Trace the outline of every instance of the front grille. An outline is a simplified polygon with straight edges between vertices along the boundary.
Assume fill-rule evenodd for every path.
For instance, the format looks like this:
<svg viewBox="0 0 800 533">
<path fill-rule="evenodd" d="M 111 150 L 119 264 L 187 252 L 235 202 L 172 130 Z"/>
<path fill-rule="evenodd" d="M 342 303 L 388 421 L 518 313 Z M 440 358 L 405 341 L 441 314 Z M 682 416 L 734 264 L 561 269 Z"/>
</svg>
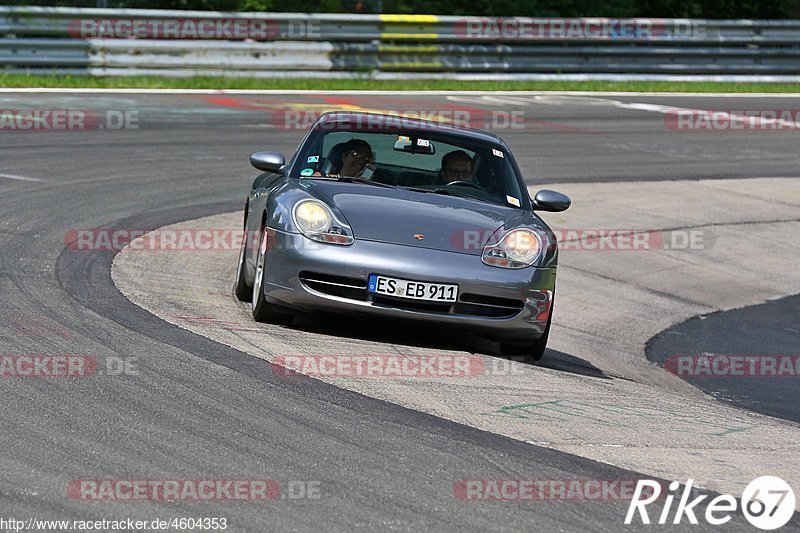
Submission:
<svg viewBox="0 0 800 533">
<path fill-rule="evenodd" d="M 524 306 L 524 302 L 520 300 L 466 293 L 461 295 L 460 300 L 456 305 L 454 309 L 454 313 L 467 315 L 500 318 L 505 318 L 514 316 L 520 312 Z"/>
<path fill-rule="evenodd" d="M 394 308 L 431 313 L 449 313 L 453 303 L 443 303 L 420 301 L 396 298 L 386 297 L 377 294 L 373 294 L 373 302 L 381 305 L 385 305 Z"/>
<path fill-rule="evenodd" d="M 302 283 L 309 288 L 318 292 L 334 296 L 351 299 L 365 301 L 367 300 L 366 283 L 363 279 L 304 271 L 299 273 L 299 278 Z"/>
</svg>

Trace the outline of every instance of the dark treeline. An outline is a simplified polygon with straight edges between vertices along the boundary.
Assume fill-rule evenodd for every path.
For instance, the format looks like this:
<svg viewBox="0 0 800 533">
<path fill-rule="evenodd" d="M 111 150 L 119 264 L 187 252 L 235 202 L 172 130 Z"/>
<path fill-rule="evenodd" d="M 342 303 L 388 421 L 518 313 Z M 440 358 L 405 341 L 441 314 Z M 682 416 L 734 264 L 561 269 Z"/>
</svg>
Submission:
<svg viewBox="0 0 800 533">
<path fill-rule="evenodd" d="M 75 1 L 47 0 L 0 0 L 0 5 L 38 5 L 84 7 L 97 7 L 101 5 L 111 8 L 189 9 L 204 10 L 348 13 L 393 13 L 492 16 L 569 17 L 653 17 L 657 18 L 770 19 L 800 18 L 800 0 L 522 0 L 496 0 L 480 2 L 473 0 L 295 0 L 288 2 L 281 0 L 82 0 Z"/>
</svg>

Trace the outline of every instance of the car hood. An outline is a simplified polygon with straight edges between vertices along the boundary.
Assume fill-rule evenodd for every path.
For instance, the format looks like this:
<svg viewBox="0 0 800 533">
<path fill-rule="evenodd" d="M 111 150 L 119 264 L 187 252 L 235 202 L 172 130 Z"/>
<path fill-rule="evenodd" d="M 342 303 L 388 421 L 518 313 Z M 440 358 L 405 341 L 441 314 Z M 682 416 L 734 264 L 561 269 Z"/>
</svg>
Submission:
<svg viewBox="0 0 800 533">
<path fill-rule="evenodd" d="M 356 239 L 390 243 L 479 255 L 491 235 L 498 229 L 526 217 L 529 213 L 519 209 L 441 194 L 417 192 L 399 188 L 382 188 L 372 185 L 319 180 L 304 180 L 303 187 L 310 193 L 336 208 L 350 224 Z"/>
</svg>

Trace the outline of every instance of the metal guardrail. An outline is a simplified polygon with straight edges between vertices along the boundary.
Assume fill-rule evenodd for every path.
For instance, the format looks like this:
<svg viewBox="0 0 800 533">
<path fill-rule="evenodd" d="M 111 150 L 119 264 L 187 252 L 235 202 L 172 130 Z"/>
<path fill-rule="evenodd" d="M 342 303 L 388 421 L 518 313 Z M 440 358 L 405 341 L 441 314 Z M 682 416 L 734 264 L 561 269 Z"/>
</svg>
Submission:
<svg viewBox="0 0 800 533">
<path fill-rule="evenodd" d="M 89 53 L 90 47 L 88 42 L 84 40 L 46 39 L 26 39 L 0 39 L 0 66 L 5 65 L 17 67 L 89 67 Z"/>
<path fill-rule="evenodd" d="M 293 72 L 318 72 L 320 76 L 349 72 L 358 75 L 389 73 L 443 73 L 521 75 L 565 73 L 623 75 L 713 75 L 800 76 L 800 20 L 776 21 L 663 19 L 497 19 L 419 15 L 357 15 L 234 13 L 188 11 L 0 7 L 0 67 L 10 71 L 69 69 L 103 75 L 145 72 L 158 75 L 227 74 L 278 76 Z"/>
<path fill-rule="evenodd" d="M 262 70 L 266 67 L 275 70 L 317 70 L 326 71 L 332 69 L 331 55 L 333 44 L 326 42 L 271 42 L 267 43 L 247 42 L 211 42 L 195 43 L 189 47 L 185 41 L 171 41 L 161 40 L 136 42 L 133 47 L 131 41 L 121 40 L 90 40 L 89 66 L 99 68 L 198 69 L 245 70 L 243 71 Z"/>
<path fill-rule="evenodd" d="M 378 44 L 342 44 L 333 58 L 333 68 L 337 70 L 357 69 L 387 71 L 470 72 L 541 72 L 545 73 L 564 72 L 581 73 L 658 73 L 685 74 L 694 73 L 757 74 L 761 73 L 792 74 L 800 72 L 800 47 L 789 49 L 772 49 L 705 47 L 686 48 L 672 45 L 659 47 L 629 46 L 580 46 L 482 45 L 432 45 L 402 46 Z"/>
</svg>

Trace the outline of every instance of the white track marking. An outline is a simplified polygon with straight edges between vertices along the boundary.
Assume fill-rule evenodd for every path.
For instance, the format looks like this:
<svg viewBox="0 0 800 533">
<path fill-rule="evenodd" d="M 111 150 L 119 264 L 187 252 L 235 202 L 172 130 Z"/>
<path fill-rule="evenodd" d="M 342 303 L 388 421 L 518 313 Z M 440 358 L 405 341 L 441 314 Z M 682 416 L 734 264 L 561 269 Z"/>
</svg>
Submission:
<svg viewBox="0 0 800 533">
<path fill-rule="evenodd" d="M 5 179 L 21 181 L 38 182 L 44 182 L 45 180 L 39 178 L 35 178 L 15 175 L 10 174 L 0 173 L 0 178 Z"/>
<path fill-rule="evenodd" d="M 487 95 L 479 96 L 447 96 L 448 101 L 464 103 L 489 104 L 494 104 L 504 106 L 510 105 L 521 106 L 525 106 L 529 105 L 530 101 L 524 98 L 509 96 L 493 96 Z"/>
<path fill-rule="evenodd" d="M 532 99 L 528 100 L 523 98 L 502 98 L 491 96 L 476 96 L 470 97 L 448 96 L 449 101 L 501 106 L 538 104 L 559 106 L 564 105 L 603 106 L 616 107 L 622 109 L 668 114 L 687 114 L 695 118 L 699 116 L 706 116 L 713 112 L 715 120 L 734 121 L 743 123 L 748 120 L 752 126 L 771 126 L 792 129 L 797 129 L 797 125 L 792 121 L 781 120 L 780 118 L 768 118 L 749 114 L 745 112 L 708 110 L 638 102 L 627 103 L 612 99 L 595 97 L 601 93 L 597 93 L 591 97 L 570 96 L 559 94 L 533 95 Z"/>
<path fill-rule="evenodd" d="M 665 114 L 669 113 L 676 114 L 681 114 L 685 113 L 696 118 L 699 114 L 708 115 L 713 112 L 714 116 L 718 119 L 723 119 L 730 122 L 737 121 L 745 122 L 749 120 L 754 127 L 756 125 L 761 126 L 772 125 L 784 127 L 791 129 L 796 129 L 797 125 L 793 122 L 786 121 L 776 118 L 767 118 L 749 115 L 743 111 L 739 112 L 734 111 L 730 112 L 722 111 L 705 110 L 686 108 L 678 108 L 662 105 L 639 103 L 633 103 L 627 104 L 620 102 L 609 100 L 616 108 L 636 110 Z"/>
</svg>

